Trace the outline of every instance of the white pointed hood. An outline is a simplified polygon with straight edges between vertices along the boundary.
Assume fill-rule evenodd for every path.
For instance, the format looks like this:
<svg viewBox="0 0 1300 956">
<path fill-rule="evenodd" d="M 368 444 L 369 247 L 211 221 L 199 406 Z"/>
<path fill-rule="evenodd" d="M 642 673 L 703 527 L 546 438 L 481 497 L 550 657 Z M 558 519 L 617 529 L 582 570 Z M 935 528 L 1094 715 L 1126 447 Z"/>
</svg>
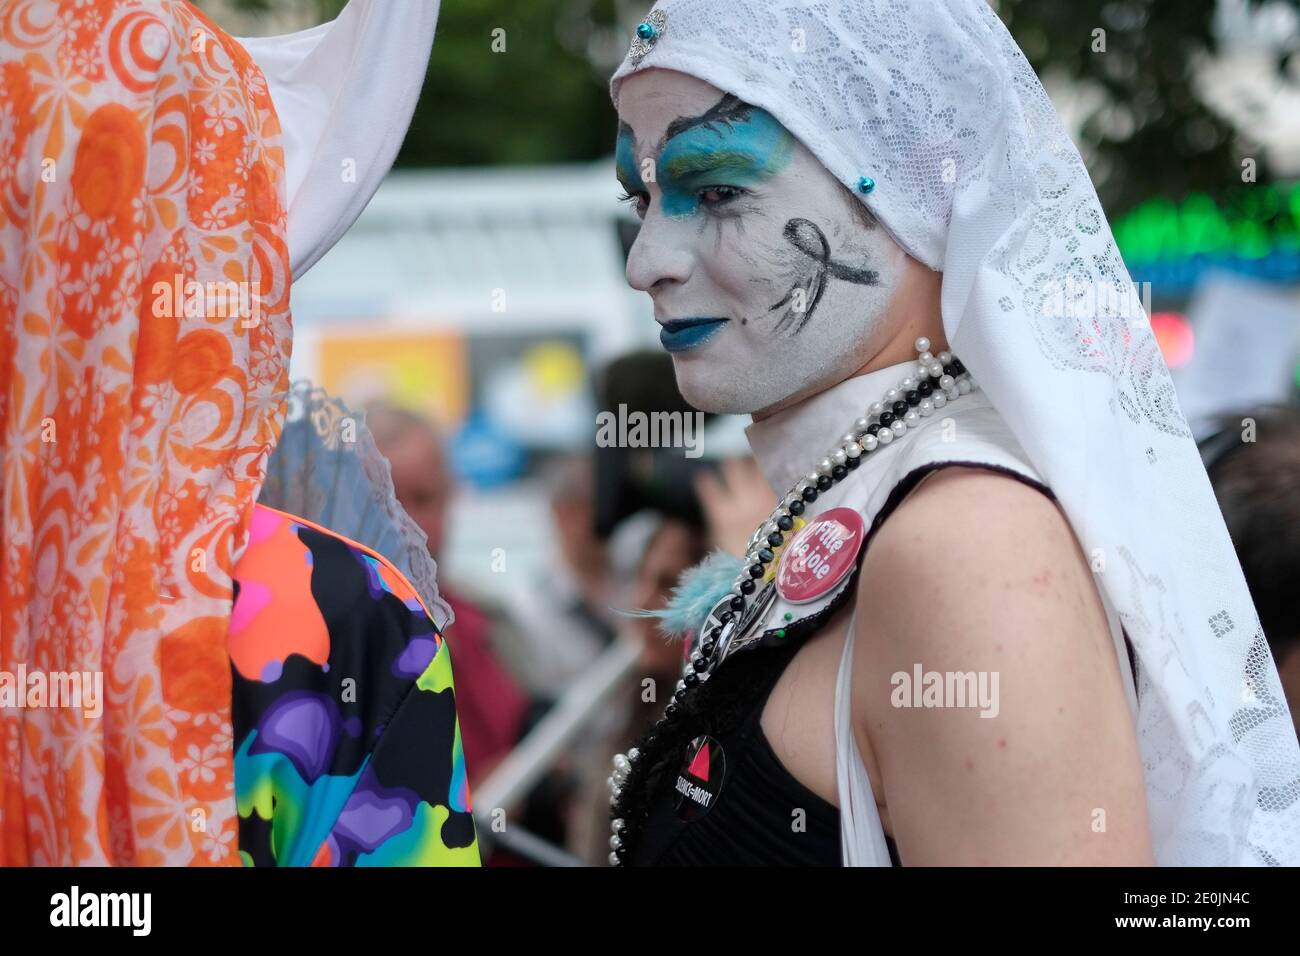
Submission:
<svg viewBox="0 0 1300 956">
<path fill-rule="evenodd" d="M 307 30 L 279 36 L 240 39 L 265 76 L 282 127 L 285 152 L 289 250 L 293 277 L 296 281 L 347 231 L 368 203 L 391 166 L 406 133 L 421 90 L 433 40 L 441 0 L 351 0 L 336 19 Z"/>
</svg>

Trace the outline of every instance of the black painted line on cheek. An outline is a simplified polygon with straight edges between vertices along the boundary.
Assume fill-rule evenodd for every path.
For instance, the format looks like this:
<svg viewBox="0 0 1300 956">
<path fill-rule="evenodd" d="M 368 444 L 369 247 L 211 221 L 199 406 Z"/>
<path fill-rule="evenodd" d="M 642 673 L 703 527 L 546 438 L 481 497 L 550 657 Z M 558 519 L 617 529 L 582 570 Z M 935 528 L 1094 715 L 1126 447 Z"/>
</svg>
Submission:
<svg viewBox="0 0 1300 956">
<path fill-rule="evenodd" d="M 743 240 L 746 235 L 742 216 L 738 216 L 732 217 L 715 217 L 714 221 L 717 225 L 717 231 L 715 237 L 714 250 L 715 254 L 720 254 L 724 228 L 728 222 L 734 223 L 736 229 L 737 247 L 737 253 L 746 263 L 755 264 L 752 260 L 739 251 L 743 248 Z"/>
<path fill-rule="evenodd" d="M 838 278 L 859 285 L 878 285 L 880 276 L 875 270 L 850 266 L 832 259 L 829 243 L 823 231 L 809 219 L 795 218 L 787 222 L 783 232 L 790 245 L 813 265 L 805 284 L 810 300 L 798 325 L 794 331 L 797 335 L 810 321 L 824 294 L 829 278 Z M 778 325 L 778 330 L 786 326 L 793 313 L 789 311 Z M 793 296 L 797 283 L 782 301 L 774 309 Z"/>
<path fill-rule="evenodd" d="M 805 299 L 804 310 L 787 309 L 773 330 L 775 334 L 781 334 L 793 323 L 798 322 L 793 333 L 798 334 L 810 321 L 824 290 L 827 270 L 826 263 L 829 259 L 829 247 L 819 229 L 807 219 L 790 219 L 785 226 L 782 234 L 799 255 L 790 257 L 789 269 L 796 274 L 796 279 L 784 297 L 768 311 L 774 310 L 790 303 L 801 290 L 804 294 Z M 819 240 L 823 251 L 810 253 L 797 242 L 796 238 L 800 230 L 805 230 L 805 225 L 811 229 L 813 243 Z"/>
<path fill-rule="evenodd" d="M 788 305 L 794 299 L 797 292 L 803 292 L 805 297 L 805 306 L 803 310 L 796 310 L 792 307 L 787 308 L 773 330 L 774 334 L 781 334 L 798 318 L 798 325 L 794 330 L 796 334 L 807 324 L 821 297 L 821 292 L 824 287 L 825 270 L 815 264 L 810 270 L 806 259 L 792 257 L 788 269 L 796 274 L 796 279 L 783 298 L 770 308 L 769 312 Z"/>
<path fill-rule="evenodd" d="M 851 266 L 833 259 L 831 255 L 829 243 L 823 231 L 814 223 L 809 220 L 796 218 L 788 221 L 785 228 L 785 236 L 795 249 L 818 262 L 828 271 L 831 277 L 862 285 L 875 285 L 879 283 L 879 276 L 876 271 L 868 268 Z"/>
</svg>

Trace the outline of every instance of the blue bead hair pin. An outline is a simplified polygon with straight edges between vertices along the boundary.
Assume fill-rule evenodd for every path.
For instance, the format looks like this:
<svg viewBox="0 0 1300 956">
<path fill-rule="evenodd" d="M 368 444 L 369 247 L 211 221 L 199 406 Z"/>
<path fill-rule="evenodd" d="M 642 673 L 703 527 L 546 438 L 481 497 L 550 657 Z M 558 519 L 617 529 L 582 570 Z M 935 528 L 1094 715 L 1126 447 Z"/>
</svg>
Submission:
<svg viewBox="0 0 1300 956">
<path fill-rule="evenodd" d="M 666 15 L 664 11 L 655 8 L 637 25 L 628 54 L 633 67 L 637 67 L 662 36 L 666 27 Z"/>
<path fill-rule="evenodd" d="M 876 183 L 873 178 L 867 176 L 863 176 L 858 180 L 857 187 L 858 191 L 864 194 L 869 194 L 875 189 Z"/>
</svg>

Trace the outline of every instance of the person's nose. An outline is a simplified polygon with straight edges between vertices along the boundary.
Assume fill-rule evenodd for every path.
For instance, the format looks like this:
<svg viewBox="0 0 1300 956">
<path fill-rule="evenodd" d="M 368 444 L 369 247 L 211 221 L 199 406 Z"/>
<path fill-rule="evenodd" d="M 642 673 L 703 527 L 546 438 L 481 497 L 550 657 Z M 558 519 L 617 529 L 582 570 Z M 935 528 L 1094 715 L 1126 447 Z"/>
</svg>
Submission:
<svg viewBox="0 0 1300 956">
<path fill-rule="evenodd" d="M 692 260 L 691 254 L 672 223 L 652 209 L 647 214 L 629 252 L 626 267 L 626 277 L 629 285 L 636 290 L 646 292 L 654 296 L 668 287 L 685 283 L 691 274 Z"/>
</svg>

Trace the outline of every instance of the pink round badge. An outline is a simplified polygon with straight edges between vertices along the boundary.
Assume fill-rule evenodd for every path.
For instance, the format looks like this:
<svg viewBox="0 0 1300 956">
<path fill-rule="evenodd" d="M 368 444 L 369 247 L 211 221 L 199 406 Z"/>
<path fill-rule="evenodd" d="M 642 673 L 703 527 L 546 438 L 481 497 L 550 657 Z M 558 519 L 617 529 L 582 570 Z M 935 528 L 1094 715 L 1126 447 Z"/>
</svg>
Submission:
<svg viewBox="0 0 1300 956">
<path fill-rule="evenodd" d="M 853 568 L 864 539 L 864 522 L 858 512 L 849 508 L 835 508 L 821 514 L 799 531 L 781 553 L 775 580 L 777 593 L 787 602 L 797 604 L 812 602 L 832 591 Z"/>
</svg>

